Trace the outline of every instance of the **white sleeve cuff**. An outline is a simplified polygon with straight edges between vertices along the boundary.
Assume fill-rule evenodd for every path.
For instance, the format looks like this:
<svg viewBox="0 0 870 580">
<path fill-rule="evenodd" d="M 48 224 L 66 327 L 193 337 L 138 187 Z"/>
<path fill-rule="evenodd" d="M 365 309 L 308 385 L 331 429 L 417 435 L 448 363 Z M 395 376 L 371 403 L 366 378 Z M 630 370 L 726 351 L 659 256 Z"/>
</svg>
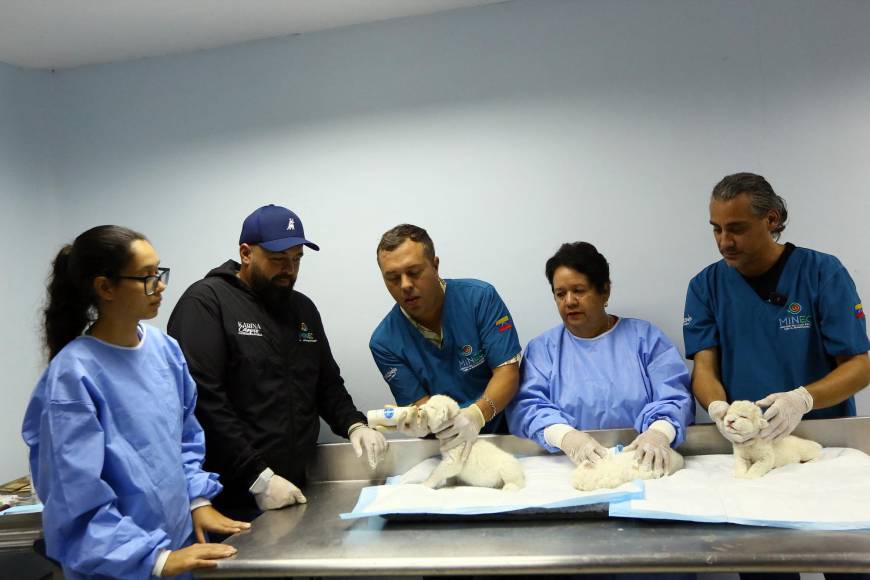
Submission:
<svg viewBox="0 0 870 580">
<path fill-rule="evenodd" d="M 170 554 L 172 550 L 163 549 L 158 556 L 152 569 L 152 576 L 157 577 L 161 577 L 163 569 Z"/>
<path fill-rule="evenodd" d="M 522 357 L 522 350 L 513 357 L 500 364 L 496 368 L 502 367 L 511 364 L 520 364 Z"/>
<path fill-rule="evenodd" d="M 248 491 L 253 494 L 261 493 L 267 489 L 269 480 L 274 476 L 274 472 L 269 468 L 267 468 L 261 472 L 255 482 L 250 486 Z"/>
<path fill-rule="evenodd" d="M 207 505 L 211 505 L 211 501 L 204 497 L 198 497 L 191 501 L 190 508 L 191 512 L 199 508 Z"/>
<path fill-rule="evenodd" d="M 668 437 L 669 443 L 673 443 L 676 437 L 676 431 L 672 424 L 668 420 L 660 419 L 655 421 L 650 425 L 648 429 L 655 430 L 664 434 Z"/>
<path fill-rule="evenodd" d="M 564 437 L 569 432 L 574 430 L 574 428 L 566 424 L 555 424 L 549 426 L 544 429 L 544 437 L 547 444 L 553 447 L 561 448 L 561 444 Z"/>
</svg>

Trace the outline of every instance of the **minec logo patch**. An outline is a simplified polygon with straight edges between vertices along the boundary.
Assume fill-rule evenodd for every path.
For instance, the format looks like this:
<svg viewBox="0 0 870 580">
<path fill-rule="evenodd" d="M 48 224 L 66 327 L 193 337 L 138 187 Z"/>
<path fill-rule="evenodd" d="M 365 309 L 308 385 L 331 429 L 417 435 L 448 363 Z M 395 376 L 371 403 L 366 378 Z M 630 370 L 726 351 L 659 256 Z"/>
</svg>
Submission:
<svg viewBox="0 0 870 580">
<path fill-rule="evenodd" d="M 298 338 L 299 342 L 314 343 L 318 342 L 313 333 L 309 329 L 306 323 L 302 322 L 299 327 L 299 331 Z"/>
<path fill-rule="evenodd" d="M 859 318 L 864 318 L 865 316 L 862 303 L 859 303 L 855 305 L 855 317 L 861 319 Z"/>
<path fill-rule="evenodd" d="M 485 363 L 486 361 L 486 354 L 485 350 L 479 350 L 475 353 L 469 344 L 459 350 L 463 356 L 458 358 L 459 368 L 460 372 L 467 372 Z"/>
<path fill-rule="evenodd" d="M 510 321 L 510 316 L 505 315 L 497 320 L 495 323 L 495 325 L 499 333 L 504 332 L 514 327 Z"/>
<path fill-rule="evenodd" d="M 238 335 L 249 336 L 263 336 L 261 330 L 259 323 L 251 322 L 245 322 L 237 321 L 238 325 Z"/>
<path fill-rule="evenodd" d="M 383 376 L 386 381 L 388 382 L 392 380 L 397 374 L 398 370 L 394 367 L 390 367 L 387 371 Z"/>
<path fill-rule="evenodd" d="M 790 331 L 808 329 L 813 326 L 813 316 L 809 314 L 800 314 L 803 310 L 802 306 L 797 302 L 793 302 L 788 305 L 787 309 L 788 315 L 778 319 L 779 329 L 783 331 Z"/>
</svg>

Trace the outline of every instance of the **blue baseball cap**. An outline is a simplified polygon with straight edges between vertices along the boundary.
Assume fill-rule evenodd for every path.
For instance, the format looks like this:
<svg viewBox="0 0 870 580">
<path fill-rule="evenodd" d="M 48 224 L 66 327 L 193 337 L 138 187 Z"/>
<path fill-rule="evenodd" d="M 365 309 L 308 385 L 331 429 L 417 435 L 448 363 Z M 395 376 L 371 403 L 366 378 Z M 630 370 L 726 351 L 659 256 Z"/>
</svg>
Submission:
<svg viewBox="0 0 870 580">
<path fill-rule="evenodd" d="M 256 244 L 269 251 L 280 252 L 301 244 L 319 252 L 319 246 L 304 238 L 303 226 L 301 220 L 295 213 L 283 207 L 271 204 L 259 208 L 252 213 L 244 220 L 240 237 L 239 243 Z"/>
</svg>

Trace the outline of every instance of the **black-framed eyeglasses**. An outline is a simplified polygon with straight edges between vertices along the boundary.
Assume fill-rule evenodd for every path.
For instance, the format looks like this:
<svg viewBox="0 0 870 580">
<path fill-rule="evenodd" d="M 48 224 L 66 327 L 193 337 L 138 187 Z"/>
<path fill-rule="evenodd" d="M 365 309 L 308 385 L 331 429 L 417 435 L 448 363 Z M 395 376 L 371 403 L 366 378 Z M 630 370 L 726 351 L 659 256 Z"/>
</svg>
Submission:
<svg viewBox="0 0 870 580">
<path fill-rule="evenodd" d="M 139 276 L 116 276 L 120 279 L 126 279 L 139 280 L 143 282 L 144 286 L 145 295 L 151 296 L 155 294 L 160 283 L 164 283 L 164 286 L 168 285 L 170 272 L 170 268 L 159 267 L 157 275 Z"/>
</svg>

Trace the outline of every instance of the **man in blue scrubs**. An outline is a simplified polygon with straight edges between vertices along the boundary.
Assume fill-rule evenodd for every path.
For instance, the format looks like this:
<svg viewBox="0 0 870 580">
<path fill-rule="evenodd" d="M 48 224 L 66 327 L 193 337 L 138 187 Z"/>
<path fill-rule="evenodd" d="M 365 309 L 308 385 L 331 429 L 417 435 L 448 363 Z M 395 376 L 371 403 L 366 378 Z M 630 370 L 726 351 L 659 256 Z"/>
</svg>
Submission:
<svg viewBox="0 0 870 580">
<path fill-rule="evenodd" d="M 856 415 L 854 395 L 870 383 L 870 348 L 862 304 L 850 274 L 835 256 L 777 241 L 788 220 L 785 202 L 762 176 L 746 172 L 726 176 L 714 188 L 710 203 L 710 222 L 722 259 L 701 271 L 689 283 L 684 314 L 684 337 L 687 357 L 694 359 L 692 386 L 694 394 L 729 441 L 742 442 L 722 424 L 729 401 L 750 399 L 766 409 L 764 415 L 770 424 L 759 435 L 777 440 L 791 433 L 803 418 L 847 417 Z"/>
<path fill-rule="evenodd" d="M 399 405 L 422 405 L 434 394 L 451 396 L 462 408 L 460 414 L 436 433 L 445 450 L 465 443 L 464 453 L 470 452 L 471 444 L 480 433 L 507 433 L 506 424 L 501 412 L 513 398 L 517 390 L 519 377 L 520 344 L 510 313 L 494 288 L 488 283 L 471 279 L 443 279 L 438 275 L 439 259 L 435 254 L 433 242 L 425 230 L 417 226 L 402 224 L 384 233 L 377 249 L 377 259 L 386 287 L 397 303 L 373 332 L 369 345 L 375 361 Z M 401 432 L 414 436 L 426 436 L 429 431 L 424 423 L 410 420 L 399 426 Z"/>
</svg>

